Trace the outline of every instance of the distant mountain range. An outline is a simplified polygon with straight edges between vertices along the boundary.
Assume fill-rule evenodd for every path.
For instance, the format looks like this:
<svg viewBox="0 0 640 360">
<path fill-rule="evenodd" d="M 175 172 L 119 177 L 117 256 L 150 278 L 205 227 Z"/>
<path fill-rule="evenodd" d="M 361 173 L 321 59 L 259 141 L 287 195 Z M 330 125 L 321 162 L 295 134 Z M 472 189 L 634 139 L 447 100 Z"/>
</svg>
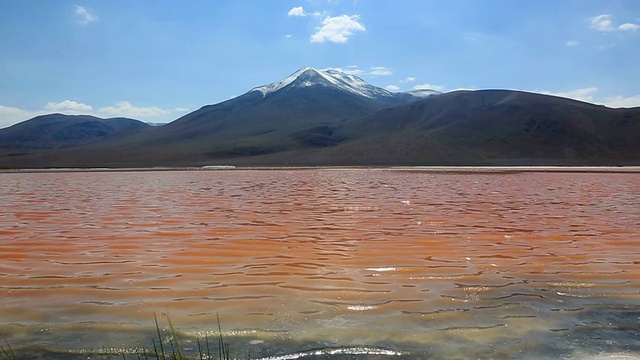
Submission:
<svg viewBox="0 0 640 360">
<path fill-rule="evenodd" d="M 255 88 L 240 96 L 221 103 L 205 106 L 164 126 L 151 126 L 132 119 L 101 119 L 89 116 L 45 115 L 0 130 L 0 168 L 200 166 L 218 164 L 257 166 L 315 165 L 630 165 L 640 165 L 640 108 L 613 109 L 568 99 L 538 94 L 505 90 L 458 91 L 444 94 L 431 90 L 394 93 L 367 83 L 358 77 L 337 71 L 302 68 L 281 81 Z"/>
<path fill-rule="evenodd" d="M 73 115 L 52 114 L 39 116 L 4 129 L 0 129 L 0 151 L 4 152 L 11 151 L 16 151 L 28 153 L 67 148 L 77 147 L 115 138 L 125 138 L 148 130 L 151 126 L 140 121 L 126 118 L 119 118 L 103 119 L 87 115 Z"/>
</svg>

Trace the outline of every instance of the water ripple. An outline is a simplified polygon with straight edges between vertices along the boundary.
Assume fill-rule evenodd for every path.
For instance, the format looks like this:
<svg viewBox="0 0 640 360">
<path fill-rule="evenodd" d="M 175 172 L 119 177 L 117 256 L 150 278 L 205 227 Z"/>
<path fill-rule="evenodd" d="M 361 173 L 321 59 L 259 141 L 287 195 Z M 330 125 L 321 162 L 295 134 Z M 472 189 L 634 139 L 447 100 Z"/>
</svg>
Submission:
<svg viewBox="0 0 640 360">
<path fill-rule="evenodd" d="M 640 349 L 640 341 L 628 335 L 639 330 L 624 319 L 637 319 L 640 302 L 640 209 L 640 177 L 636 174 L 461 171 L 457 173 L 374 169 L 300 169 L 296 170 L 242 170 L 223 172 L 196 171 L 12 174 L 0 173 L 0 290 L 3 336 L 19 343 L 41 333 L 36 329 L 60 329 L 69 324 L 116 324 L 107 331 L 91 325 L 82 334 L 104 340 L 132 325 L 153 331 L 153 314 L 169 313 L 180 331 L 214 331 L 218 313 L 231 336 L 251 336 L 256 345 L 317 343 L 320 352 L 279 351 L 292 358 L 347 355 L 409 356 L 405 353 L 357 344 L 400 345 L 434 354 L 431 358 L 515 358 L 519 350 L 548 349 L 572 353 L 575 347 L 601 337 L 600 349 L 615 350 L 606 340 L 621 348 Z M 505 351 L 482 357 L 460 350 L 467 342 Z M 48 344 L 73 348 L 75 339 L 61 339 L 62 333 Z M 243 334 L 242 329 L 265 329 L 281 332 Z M 590 320 L 612 325 L 596 326 Z"/>
</svg>

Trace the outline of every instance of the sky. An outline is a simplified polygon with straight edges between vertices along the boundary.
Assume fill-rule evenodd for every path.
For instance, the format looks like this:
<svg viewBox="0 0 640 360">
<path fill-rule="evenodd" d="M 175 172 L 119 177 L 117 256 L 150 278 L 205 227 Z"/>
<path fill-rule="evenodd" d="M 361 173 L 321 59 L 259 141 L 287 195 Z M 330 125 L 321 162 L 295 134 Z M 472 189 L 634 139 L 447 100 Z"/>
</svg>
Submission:
<svg viewBox="0 0 640 360">
<path fill-rule="evenodd" d="M 203 106 L 218 103 L 244 93 L 257 86 L 277 81 L 303 67 L 334 68 L 355 74 L 371 84 L 395 91 L 429 88 L 445 92 L 463 89 L 513 89 L 562 96 L 614 107 L 640 107 L 640 0 L 303 0 L 180 0 L 0 0 L 0 128 L 46 113 L 89 114 L 105 118 L 123 116 L 150 122 L 169 122 Z"/>
</svg>

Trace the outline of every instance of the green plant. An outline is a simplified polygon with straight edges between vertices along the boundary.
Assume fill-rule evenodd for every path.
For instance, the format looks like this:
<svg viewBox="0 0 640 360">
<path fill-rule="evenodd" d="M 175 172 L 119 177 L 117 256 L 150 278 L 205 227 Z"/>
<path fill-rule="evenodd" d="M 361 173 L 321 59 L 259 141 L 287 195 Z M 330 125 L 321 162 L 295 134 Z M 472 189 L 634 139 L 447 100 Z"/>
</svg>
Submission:
<svg viewBox="0 0 640 360">
<path fill-rule="evenodd" d="M 180 343 L 178 335 L 169 317 L 164 315 L 166 317 L 170 334 L 168 342 L 170 348 L 165 349 L 166 340 L 163 340 L 162 331 L 157 315 L 154 312 L 154 319 L 157 339 L 152 339 L 153 353 L 149 353 L 146 351 L 141 354 L 137 352 L 135 355 L 138 360 L 149 360 L 149 355 L 153 360 L 155 354 L 155 360 L 190 360 L 185 356 L 183 347 Z M 230 344 L 224 339 L 219 315 L 217 315 L 218 339 L 218 360 L 231 360 L 230 349 Z M 209 338 L 206 334 L 203 340 L 197 336 L 198 354 L 200 360 L 212 360 L 213 358 Z M 18 360 L 17 355 L 5 339 L 5 345 L 0 345 L 0 360 Z M 114 356 L 120 356 L 123 360 L 127 360 L 127 354 L 123 352 L 119 353 L 105 353 L 99 354 L 103 359 L 110 360 L 114 359 Z"/>
<path fill-rule="evenodd" d="M 0 345 L 0 352 L 2 355 L 4 360 L 18 360 L 17 356 L 9 344 L 5 339 L 6 349 L 4 346 Z"/>
<path fill-rule="evenodd" d="M 167 358 L 171 360 L 187 360 L 183 352 L 183 348 L 180 344 L 178 336 L 172 323 L 169 317 L 165 315 L 168 323 L 171 336 L 169 339 L 169 344 L 171 348 L 171 352 L 168 358 L 163 345 L 163 340 L 159 323 L 156 314 L 154 314 L 154 319 L 156 328 L 157 340 L 158 344 L 156 345 L 155 339 L 152 339 L 153 348 L 156 360 L 166 360 Z M 217 315 L 218 337 L 218 347 L 219 345 L 218 356 L 218 360 L 231 360 L 230 351 L 230 345 L 224 338 L 221 326 L 219 315 Z M 198 346 L 198 354 L 200 360 L 213 359 L 211 352 L 209 340 L 208 336 L 205 334 L 204 345 L 199 337 L 195 338 Z"/>
<path fill-rule="evenodd" d="M 229 348 L 229 344 L 228 343 L 224 341 L 222 333 L 221 324 L 220 319 L 218 313 L 217 315 L 216 313 L 219 336 L 218 342 L 219 344 L 219 359 L 222 360 L 230 360 Z"/>
</svg>

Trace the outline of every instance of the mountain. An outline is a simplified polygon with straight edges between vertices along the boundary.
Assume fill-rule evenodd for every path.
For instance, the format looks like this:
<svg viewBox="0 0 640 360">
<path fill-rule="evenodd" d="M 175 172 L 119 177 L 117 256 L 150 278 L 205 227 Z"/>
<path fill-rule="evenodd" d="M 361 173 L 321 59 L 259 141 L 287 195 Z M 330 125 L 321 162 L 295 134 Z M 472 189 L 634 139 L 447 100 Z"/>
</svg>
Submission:
<svg viewBox="0 0 640 360">
<path fill-rule="evenodd" d="M 295 154 L 280 154 L 281 158 L 263 159 L 258 161 L 279 163 L 285 159 L 290 163 L 346 165 L 423 165 L 427 164 L 456 165 L 619 165 L 640 164 L 640 108 L 614 109 L 564 98 L 509 90 L 482 90 L 478 91 L 458 91 L 435 96 L 405 105 L 386 109 L 345 123 L 337 133 L 354 140 L 319 152 L 303 152 Z"/>
<path fill-rule="evenodd" d="M 67 118 L 55 127 L 42 120 L 54 120 L 62 114 L 36 118 L 0 131 L 0 167 L 97 167 L 200 166 L 214 164 L 263 166 L 296 165 L 618 165 L 640 165 L 640 108 L 613 109 L 559 97 L 507 90 L 458 91 L 443 94 L 430 90 L 394 93 L 367 83 L 356 76 L 335 71 L 303 68 L 280 81 L 256 87 L 237 97 L 217 104 L 205 106 L 168 124 L 158 127 L 128 123 L 132 127 L 115 129 L 113 119 L 97 121 L 91 117 Z"/>
<path fill-rule="evenodd" d="M 318 70 L 311 67 L 306 67 L 297 71 L 283 80 L 254 88 L 250 92 L 260 92 L 265 97 L 270 94 L 285 89 L 289 91 L 293 89 L 302 89 L 317 86 L 336 89 L 342 92 L 375 100 L 381 103 L 392 104 L 406 103 L 441 93 L 437 91 L 426 89 L 394 93 L 382 88 L 371 85 L 355 75 L 344 73 L 333 69 L 323 70 Z"/>
<path fill-rule="evenodd" d="M 369 84 L 358 77 L 353 75 L 340 72 L 336 70 L 318 70 L 311 67 L 307 67 L 299 70 L 282 80 L 274 83 L 254 88 L 249 92 L 260 92 L 265 97 L 284 89 L 290 90 L 295 89 L 302 89 L 319 86 L 329 88 L 333 88 L 342 92 L 373 99 L 381 101 L 386 101 L 392 99 L 394 94 L 386 90 Z"/>
<path fill-rule="evenodd" d="M 165 155 L 172 160 L 179 161 L 185 156 L 202 159 L 260 155 L 309 147 L 316 148 L 332 146 L 347 140 L 334 132 L 343 122 L 372 113 L 381 109 L 423 99 L 425 94 L 396 94 L 369 84 L 358 77 L 333 70 L 319 70 L 307 67 L 299 70 L 280 81 L 254 88 L 242 95 L 218 104 L 205 106 L 137 139 L 132 144 L 122 144 L 122 149 L 152 148 L 159 153 L 166 152 L 171 145 L 171 152 Z"/>
<path fill-rule="evenodd" d="M 103 119 L 86 115 L 74 115 L 50 114 L 37 117 L 0 130 L 0 149 L 8 149 L 24 151 L 47 150 L 62 148 L 70 148 L 99 142 L 108 139 L 120 138 L 138 134 L 151 127 L 141 121 L 125 118 L 119 118 Z"/>
</svg>

